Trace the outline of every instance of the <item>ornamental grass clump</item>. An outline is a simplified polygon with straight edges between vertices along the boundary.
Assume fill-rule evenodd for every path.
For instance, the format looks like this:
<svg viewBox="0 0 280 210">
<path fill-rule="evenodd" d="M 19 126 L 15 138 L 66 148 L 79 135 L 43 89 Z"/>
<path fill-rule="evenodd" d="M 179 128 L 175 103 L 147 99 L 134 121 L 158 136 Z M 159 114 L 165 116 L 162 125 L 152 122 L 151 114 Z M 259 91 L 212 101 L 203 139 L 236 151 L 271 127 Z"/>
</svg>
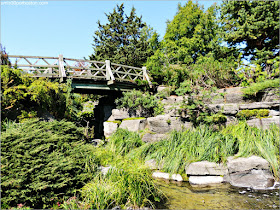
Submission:
<svg viewBox="0 0 280 210">
<path fill-rule="evenodd" d="M 6 208 L 15 207 L 19 204 L 24 202 L 26 206 L 39 209 L 52 207 L 56 203 L 61 201 L 64 196 L 68 196 L 73 194 L 75 190 L 80 188 L 93 177 L 96 172 L 99 161 L 94 154 L 94 146 L 87 144 L 82 140 L 83 136 L 83 129 L 78 128 L 74 123 L 63 121 L 59 121 L 47 122 L 35 120 L 31 120 L 16 126 L 6 126 L 6 131 L 2 132 L 1 151 L 1 207 Z"/>
<path fill-rule="evenodd" d="M 213 130 L 207 126 L 200 126 L 193 130 L 179 131 L 172 131 L 170 135 L 167 139 L 157 142 L 149 144 L 146 144 L 139 148 L 129 154 L 132 157 L 137 157 L 146 160 L 152 159 L 156 159 L 158 163 L 163 162 L 163 170 L 167 172 L 174 173 L 183 173 L 186 164 L 192 162 L 206 160 L 214 162 L 225 162 L 227 157 L 234 154 L 238 151 L 238 143 L 237 139 L 229 135 L 225 136 Z"/>
<path fill-rule="evenodd" d="M 152 178 L 150 172 L 136 161 L 127 161 L 123 160 L 116 163 L 106 175 L 100 174 L 94 177 L 92 181 L 87 184 L 80 190 L 81 194 L 80 200 L 74 199 L 69 199 L 62 205 L 66 209 L 109 209 L 119 205 L 122 208 L 133 207 L 131 208 L 150 207 L 155 207 L 159 202 L 165 198 L 164 194 L 159 189 Z"/>
<path fill-rule="evenodd" d="M 280 139 L 280 131 L 277 125 L 273 124 L 267 129 L 262 129 L 254 127 L 248 126 L 246 122 L 242 122 L 237 125 L 233 125 L 229 126 L 222 131 L 224 135 L 232 135 L 238 139 L 239 145 L 237 156 L 242 157 L 247 157 L 253 155 L 261 156 L 265 159 L 270 163 L 271 169 L 275 177 L 275 178 L 279 180 L 279 171 L 280 159 L 279 155 Z"/>
<path fill-rule="evenodd" d="M 110 138 L 110 139 L 107 145 L 106 144 L 106 148 L 110 150 L 111 152 L 116 153 L 120 155 L 125 155 L 130 151 L 144 144 L 141 139 L 138 133 L 134 132 L 131 132 L 126 129 L 121 129 L 119 128 Z"/>
</svg>

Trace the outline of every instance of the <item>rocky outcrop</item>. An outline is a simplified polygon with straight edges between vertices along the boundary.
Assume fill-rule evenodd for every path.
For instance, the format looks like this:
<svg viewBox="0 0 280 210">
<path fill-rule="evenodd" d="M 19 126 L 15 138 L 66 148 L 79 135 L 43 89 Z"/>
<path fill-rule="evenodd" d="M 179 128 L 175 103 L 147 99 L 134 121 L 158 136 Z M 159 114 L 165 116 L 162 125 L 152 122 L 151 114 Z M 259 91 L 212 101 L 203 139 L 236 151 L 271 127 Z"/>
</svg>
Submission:
<svg viewBox="0 0 280 210">
<path fill-rule="evenodd" d="M 260 128 L 266 129 L 270 127 L 270 125 L 274 123 L 275 124 L 279 126 L 280 126 L 280 117 L 278 116 L 274 116 L 270 118 L 253 119 L 249 120 L 247 120 L 247 124 L 251 126 L 254 126 Z"/>
<path fill-rule="evenodd" d="M 129 130 L 130 131 L 135 132 L 139 132 L 140 130 L 144 130 L 147 124 L 147 119 L 143 118 L 145 119 L 134 119 L 128 120 L 130 119 L 122 121 L 121 125 L 120 123 L 120 128 Z"/>
<path fill-rule="evenodd" d="M 239 109 L 241 110 L 246 109 L 273 109 L 278 108 L 279 110 L 280 101 L 277 101 L 273 102 L 256 102 L 252 103 L 244 104 L 239 105 Z"/>
<path fill-rule="evenodd" d="M 227 167 L 222 164 L 218 164 L 213 162 L 206 161 L 203 161 L 199 162 L 195 162 L 190 164 L 186 166 L 185 170 L 187 175 L 214 175 L 218 176 L 220 175 L 224 175 L 228 173 Z"/>
</svg>

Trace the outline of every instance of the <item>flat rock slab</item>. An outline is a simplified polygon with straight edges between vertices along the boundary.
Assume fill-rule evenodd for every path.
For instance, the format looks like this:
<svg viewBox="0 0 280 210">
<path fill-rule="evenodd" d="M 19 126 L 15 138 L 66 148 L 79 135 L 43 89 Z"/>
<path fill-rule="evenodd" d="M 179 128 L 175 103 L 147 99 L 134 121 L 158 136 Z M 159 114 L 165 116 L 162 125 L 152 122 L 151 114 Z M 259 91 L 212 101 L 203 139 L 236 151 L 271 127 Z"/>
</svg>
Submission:
<svg viewBox="0 0 280 210">
<path fill-rule="evenodd" d="M 190 164 L 185 168 L 187 176 L 188 175 L 223 175 L 227 174 L 228 171 L 226 166 L 221 165 L 223 164 L 219 164 L 212 162 L 206 161 L 202 161 L 200 162 L 195 162 Z"/>
<path fill-rule="evenodd" d="M 139 132 L 140 130 L 144 130 L 147 124 L 147 120 L 145 119 L 136 119 L 132 120 L 126 120 L 122 121 L 121 126 L 120 124 L 120 128 L 130 130 L 128 131 Z"/>
<path fill-rule="evenodd" d="M 172 174 L 171 177 L 169 173 L 159 172 L 153 172 L 152 177 L 155 178 L 165 179 L 170 180 L 179 181 L 183 181 L 183 179 L 181 175 L 179 174 Z"/>
<path fill-rule="evenodd" d="M 113 122 L 105 122 L 103 123 L 104 131 L 104 135 L 106 138 L 110 136 L 117 130 L 118 126 L 118 124 Z"/>
<path fill-rule="evenodd" d="M 227 160 L 227 165 L 229 172 L 229 173 L 233 173 L 240 172 L 249 171 L 254 169 L 263 170 L 268 170 L 269 168 L 269 162 L 266 160 L 262 158 L 257 156 L 253 156 L 246 158 L 241 157 L 237 158 L 235 158 L 231 156 Z"/>
<path fill-rule="evenodd" d="M 220 111 L 224 114 L 229 115 L 233 115 L 237 114 L 237 113 L 239 109 L 238 104 L 234 103 L 230 104 L 209 104 L 209 106 L 210 110 L 216 113 L 220 112 Z"/>
<path fill-rule="evenodd" d="M 240 104 L 239 107 L 240 110 L 247 109 L 268 109 L 279 108 L 280 102 L 280 101 L 276 101 L 274 102 L 257 102 L 246 104 Z"/>
<path fill-rule="evenodd" d="M 219 184 L 223 182 L 224 181 L 223 177 L 219 176 L 190 176 L 189 179 L 189 183 L 193 185 L 204 185 Z"/>
<path fill-rule="evenodd" d="M 269 128 L 271 124 L 275 124 L 279 126 L 280 126 L 280 117 L 278 116 L 274 116 L 270 118 L 266 118 L 256 119 L 247 120 L 247 124 L 250 126 L 253 126 L 259 128 L 267 129 Z"/>
<path fill-rule="evenodd" d="M 225 180 L 229 182 L 232 186 L 239 187 L 256 189 L 261 190 L 265 190 L 270 188 L 274 186 L 274 179 L 272 175 L 269 171 L 270 170 L 257 170 L 253 169 L 253 170 L 245 172 L 240 172 L 229 174 L 229 175 L 225 177 Z"/>
</svg>

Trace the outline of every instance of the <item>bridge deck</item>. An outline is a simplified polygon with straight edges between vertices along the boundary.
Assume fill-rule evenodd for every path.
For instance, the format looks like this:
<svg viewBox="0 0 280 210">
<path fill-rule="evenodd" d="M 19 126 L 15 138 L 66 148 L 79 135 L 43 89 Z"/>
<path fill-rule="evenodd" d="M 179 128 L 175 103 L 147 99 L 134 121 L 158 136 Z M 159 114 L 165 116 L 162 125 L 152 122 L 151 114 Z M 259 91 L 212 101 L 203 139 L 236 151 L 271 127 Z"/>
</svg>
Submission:
<svg viewBox="0 0 280 210">
<path fill-rule="evenodd" d="M 141 68 L 112 63 L 108 60 L 104 61 L 106 62 L 79 59 L 65 58 L 61 55 L 58 57 L 34 56 L 13 55 L 9 55 L 9 58 L 12 59 L 12 67 L 22 69 L 26 72 L 29 73 L 35 77 L 46 77 L 54 79 L 59 78 L 61 82 L 72 78 L 72 86 L 75 92 L 92 91 L 127 91 L 133 88 L 138 88 L 142 86 L 137 85 L 137 80 L 143 81 L 147 81 L 151 87 L 151 82 L 145 67 Z"/>
</svg>

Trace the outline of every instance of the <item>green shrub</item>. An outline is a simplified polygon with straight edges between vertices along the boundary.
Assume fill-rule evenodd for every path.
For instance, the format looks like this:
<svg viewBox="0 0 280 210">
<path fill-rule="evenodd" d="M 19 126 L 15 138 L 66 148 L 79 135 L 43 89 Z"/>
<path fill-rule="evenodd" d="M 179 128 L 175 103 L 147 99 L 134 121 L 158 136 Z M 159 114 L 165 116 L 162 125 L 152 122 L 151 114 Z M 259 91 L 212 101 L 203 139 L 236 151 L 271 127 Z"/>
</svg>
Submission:
<svg viewBox="0 0 280 210">
<path fill-rule="evenodd" d="M 273 88 L 278 88 L 280 84 L 280 79 L 275 79 L 273 80 L 267 80 L 262 82 L 254 83 L 247 87 L 243 89 L 242 90 L 244 99 L 245 98 L 249 98 L 256 97 L 256 95 L 260 92 L 266 90 L 264 89 Z"/>
<path fill-rule="evenodd" d="M 217 114 L 213 114 L 209 116 L 207 116 L 205 117 L 204 122 L 208 124 L 224 124 L 227 120 L 226 116 L 221 113 L 215 113 Z"/>
<path fill-rule="evenodd" d="M 144 93 L 140 91 L 136 90 L 131 90 L 133 91 L 123 93 L 123 97 L 118 99 L 116 99 L 116 105 L 117 103 L 119 109 L 124 108 L 128 109 L 128 110 L 131 114 L 136 116 L 139 117 L 147 117 L 154 116 L 160 114 L 162 114 L 164 109 L 162 104 L 159 99 L 158 99 L 154 96 L 149 94 L 148 92 Z"/>
<path fill-rule="evenodd" d="M 268 117 L 269 113 L 269 110 L 267 109 L 254 109 L 252 110 L 242 110 L 238 112 L 236 116 L 240 119 L 244 119 L 246 120 L 250 119 L 254 117 L 259 118 L 263 118 Z"/>
<path fill-rule="evenodd" d="M 32 208 L 49 208 L 56 202 L 61 200 L 63 196 L 72 195 L 76 189 L 80 188 L 94 175 L 98 165 L 98 161 L 93 154 L 94 147 L 81 141 L 82 137 L 82 130 L 72 123 L 64 121 L 60 121 L 47 122 L 35 120 L 31 120 L 24 123 L 6 127 L 6 131 L 2 133 L 1 150 L 1 206 L 17 207 L 17 204 L 24 203 Z"/>
</svg>

